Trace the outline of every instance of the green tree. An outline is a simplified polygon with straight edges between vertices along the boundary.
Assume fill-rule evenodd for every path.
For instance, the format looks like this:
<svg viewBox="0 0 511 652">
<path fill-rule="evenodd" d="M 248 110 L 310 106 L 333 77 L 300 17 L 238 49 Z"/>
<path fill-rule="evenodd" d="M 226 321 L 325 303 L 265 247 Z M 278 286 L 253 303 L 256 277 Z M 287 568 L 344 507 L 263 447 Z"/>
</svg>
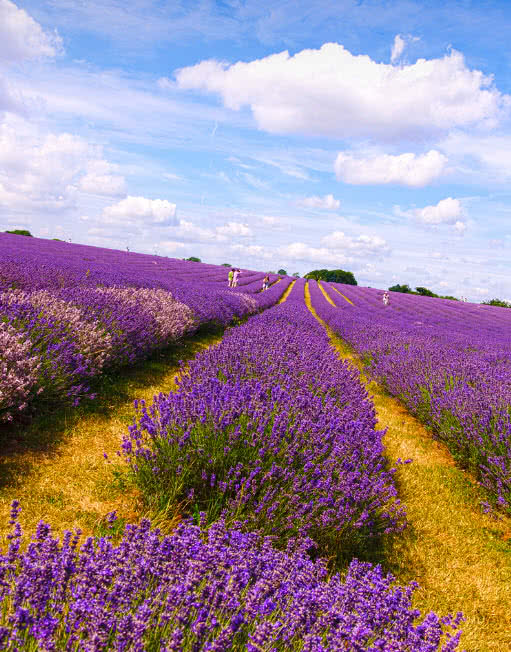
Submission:
<svg viewBox="0 0 511 652">
<path fill-rule="evenodd" d="M 404 293 L 414 293 L 408 284 L 404 284 L 400 285 L 401 284 L 397 284 L 388 288 L 389 291 Z"/>
<path fill-rule="evenodd" d="M 195 262 L 202 262 L 200 258 L 193 256 L 192 256 L 188 258 L 183 259 L 186 261 Z"/>
<path fill-rule="evenodd" d="M 416 287 L 416 293 L 422 296 L 426 296 L 439 298 L 437 297 L 439 296 L 427 288 L 423 287 Z"/>
<path fill-rule="evenodd" d="M 308 279 L 321 280 L 327 280 L 326 278 L 329 270 L 325 269 L 320 269 L 318 270 L 313 270 L 310 272 L 304 275 L 304 278 Z"/>
<path fill-rule="evenodd" d="M 25 236 L 33 237 L 31 233 L 27 230 L 21 229 L 16 229 L 14 230 L 10 230 L 4 231 L 7 233 Z"/>
<path fill-rule="evenodd" d="M 281 268 L 282 269 L 279 269 L 277 273 L 280 275 L 287 276 L 287 272 L 286 270 Z"/>
<path fill-rule="evenodd" d="M 511 303 L 508 302 L 504 300 L 496 299 L 491 299 L 493 300 L 483 301 L 482 304 L 485 305 L 497 306 L 500 307 L 511 308 Z"/>
<path fill-rule="evenodd" d="M 357 285 L 357 282 L 352 272 L 339 269 L 332 270 L 322 269 L 317 270 L 313 270 L 305 275 L 304 278 L 327 281 L 328 282 L 333 282 L 351 285 Z"/>
<path fill-rule="evenodd" d="M 293 277 L 298 278 L 300 277 L 300 274 L 297 272 L 296 272 L 292 274 Z"/>
<path fill-rule="evenodd" d="M 224 263 L 220 265 L 222 266 L 230 268 L 233 266 L 229 263 Z"/>
</svg>

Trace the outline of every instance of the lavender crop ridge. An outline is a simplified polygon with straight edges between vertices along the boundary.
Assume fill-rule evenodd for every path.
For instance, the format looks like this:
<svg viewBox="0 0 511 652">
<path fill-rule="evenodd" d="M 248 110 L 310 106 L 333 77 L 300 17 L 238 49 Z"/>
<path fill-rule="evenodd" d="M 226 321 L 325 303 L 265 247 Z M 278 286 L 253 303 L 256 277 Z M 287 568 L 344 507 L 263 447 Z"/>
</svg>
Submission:
<svg viewBox="0 0 511 652">
<path fill-rule="evenodd" d="M 0 558 L 1 593 L 4 607 L 0 619 L 0 650 L 131 650 L 140 651 L 246 650 L 253 652 L 276 650 L 304 650 L 315 652 L 340 650 L 403 651 L 427 652 L 457 649 L 461 615 L 439 619 L 433 612 L 418 621 L 420 613 L 410 607 L 415 584 L 403 588 L 395 586 L 390 575 L 385 576 L 380 567 L 353 560 L 343 580 L 338 574 L 329 576 L 323 561 L 312 561 L 305 551 L 311 542 L 291 542 L 283 552 L 275 549 L 270 538 L 241 530 L 235 525 L 229 530 L 220 519 L 206 531 L 188 521 L 180 524 L 172 535 L 164 537 L 146 521 L 127 527 L 118 545 L 108 537 L 90 538 L 80 545 L 79 533 L 66 532 L 61 541 L 53 537 L 49 526 L 41 522 L 26 549 L 22 551 L 22 531 L 18 521 L 19 505 L 13 502 L 11 522 L 13 528 L 8 549 Z"/>
<path fill-rule="evenodd" d="M 399 397 L 411 412 L 432 428 L 436 437 L 446 443 L 458 463 L 475 474 L 493 502 L 505 510 L 511 511 L 511 317 L 508 310 L 491 306 L 482 306 L 426 297 L 391 293 L 390 306 L 384 306 L 377 290 L 332 284 L 322 284 L 338 307 L 329 305 L 315 283 L 309 284 L 313 306 L 321 318 L 360 353 L 371 374 L 383 384 L 390 393 Z M 337 292 L 336 287 L 356 305 L 351 305 Z"/>
</svg>

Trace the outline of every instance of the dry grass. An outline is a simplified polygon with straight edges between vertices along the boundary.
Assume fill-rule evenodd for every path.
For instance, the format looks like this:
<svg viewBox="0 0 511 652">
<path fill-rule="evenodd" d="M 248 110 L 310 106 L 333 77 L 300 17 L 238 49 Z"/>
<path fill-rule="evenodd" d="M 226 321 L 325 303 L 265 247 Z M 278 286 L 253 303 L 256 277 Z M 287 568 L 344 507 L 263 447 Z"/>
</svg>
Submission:
<svg viewBox="0 0 511 652">
<path fill-rule="evenodd" d="M 348 298 L 336 288 L 334 286 L 330 285 L 331 289 L 332 289 L 345 299 L 346 301 L 352 305 L 356 305 Z"/>
<path fill-rule="evenodd" d="M 280 304 L 284 302 L 285 302 L 291 291 L 293 286 L 294 285 L 296 281 L 294 279 L 286 289 L 281 297 L 277 303 Z"/>
<path fill-rule="evenodd" d="M 329 304 L 335 307 L 337 306 L 327 293 L 319 281 L 318 282 L 318 286 L 322 293 L 325 298 Z"/>
<path fill-rule="evenodd" d="M 413 463 L 399 466 L 396 476 L 400 497 L 406 505 L 409 525 L 403 533 L 383 541 L 382 562 L 401 582 L 417 581 L 420 587 L 415 596 L 415 606 L 425 612 L 433 610 L 440 614 L 462 611 L 466 617 L 460 648 L 476 652 L 490 651 L 499 652 L 511 650 L 511 519 L 484 514 L 480 507 L 480 489 L 472 478 L 454 465 L 451 455 L 443 445 L 433 440 L 429 432 L 396 400 L 362 374 L 363 379 L 374 401 L 380 428 L 388 428 L 384 440 L 388 458 L 392 461 L 411 458 Z M 361 370 L 362 364 L 346 344 L 341 340 L 322 322 L 328 331 L 333 345 L 343 358 L 348 358 Z M 310 296 L 306 287 L 306 300 L 310 309 Z"/>
<path fill-rule="evenodd" d="M 141 515 L 141 503 L 134 487 L 127 481 L 125 467 L 119 463 L 116 453 L 134 415 L 133 402 L 136 397 L 150 402 L 156 393 L 174 390 L 180 359 L 185 360 L 219 340 L 219 334 L 203 333 L 187 340 L 180 345 L 157 354 L 149 360 L 122 370 L 117 378 L 103 379 L 97 401 L 81 408 L 65 410 L 39 418 L 29 426 L 6 429 L 1 436 L 6 445 L 0 457 L 0 535 L 6 534 L 9 506 L 13 499 L 20 499 L 23 510 L 21 519 L 25 532 L 33 531 L 38 521 L 44 518 L 58 534 L 67 529 L 79 528 L 86 534 L 101 532 L 106 514 L 114 509 L 118 511 L 121 524 L 126 521 L 138 521 Z M 103 452 L 109 456 L 109 462 L 104 459 Z"/>
</svg>

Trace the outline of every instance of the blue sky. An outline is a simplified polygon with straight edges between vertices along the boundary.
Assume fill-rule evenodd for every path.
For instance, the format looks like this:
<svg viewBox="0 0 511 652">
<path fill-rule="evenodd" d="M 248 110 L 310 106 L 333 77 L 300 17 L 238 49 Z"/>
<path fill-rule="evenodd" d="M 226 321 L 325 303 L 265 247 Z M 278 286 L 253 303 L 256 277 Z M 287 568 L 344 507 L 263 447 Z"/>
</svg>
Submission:
<svg viewBox="0 0 511 652">
<path fill-rule="evenodd" d="M 285 268 L 290 274 L 320 267 L 352 269 L 360 284 L 383 288 L 399 281 L 478 301 L 495 297 L 510 299 L 511 195 L 511 90 L 509 30 L 511 26 L 511 3 L 504 1 L 302 1 L 230 0 L 211 2 L 30 0 L 23 3 L 0 0 L 0 229 L 23 227 L 40 236 L 179 257 L 195 255 L 212 264 L 225 262 L 262 270 Z"/>
</svg>

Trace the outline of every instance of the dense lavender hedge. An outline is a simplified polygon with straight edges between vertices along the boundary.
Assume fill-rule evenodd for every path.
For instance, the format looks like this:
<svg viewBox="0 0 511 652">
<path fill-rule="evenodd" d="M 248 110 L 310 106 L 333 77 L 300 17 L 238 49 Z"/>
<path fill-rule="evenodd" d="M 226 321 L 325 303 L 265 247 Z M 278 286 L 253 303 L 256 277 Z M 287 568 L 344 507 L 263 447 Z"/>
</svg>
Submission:
<svg viewBox="0 0 511 652">
<path fill-rule="evenodd" d="M 293 537 L 311 536 L 319 545 L 321 553 L 347 557 L 355 550 L 360 554 L 368 545 L 367 539 L 381 532 L 400 529 L 403 517 L 392 478 L 393 470 L 387 472 L 380 432 L 375 430 L 375 410 L 353 366 L 339 361 L 330 346 L 324 330 L 306 308 L 303 297 L 303 280 L 298 281 L 284 304 L 272 308 L 227 333 L 220 344 L 198 355 L 190 364 L 177 392 L 158 396 L 149 408 L 141 404 L 137 418 L 123 442 L 123 451 L 143 492 L 156 503 L 193 512 L 205 511 L 209 523 L 220 517 L 244 521 L 248 527 L 276 536 L 282 545 Z"/>
<path fill-rule="evenodd" d="M 383 306 L 379 292 L 368 288 L 355 288 L 333 284 L 322 284 L 337 307 L 328 304 L 315 283 L 310 283 L 311 297 L 318 314 L 362 355 L 372 374 L 384 384 L 389 392 L 401 398 L 412 412 L 433 428 L 435 435 L 447 444 L 458 462 L 475 473 L 492 498 L 505 509 L 511 510 L 511 317 L 506 309 L 396 293 L 390 293 L 390 306 Z M 350 305 L 337 291 L 342 293 L 356 305 Z"/>
<path fill-rule="evenodd" d="M 79 650 L 93 652 L 108 650 L 212 651 L 245 650 L 256 652 L 291 649 L 312 652 L 351 650 L 435 652 L 457 649 L 460 617 L 440 619 L 432 612 L 418 622 L 419 612 L 410 607 L 415 584 L 402 588 L 394 585 L 392 576 L 385 576 L 380 568 L 353 560 L 343 580 L 337 574 L 329 577 L 323 561 L 311 561 L 306 552 L 309 542 L 291 543 L 286 551 L 275 550 L 269 538 L 241 531 L 236 525 L 230 530 L 219 520 L 205 532 L 190 523 L 182 523 L 171 536 L 163 537 L 145 521 L 127 527 L 121 541 L 116 546 L 109 538 L 89 539 L 79 548 L 79 536 L 68 532 L 61 541 L 53 537 L 48 526 L 42 522 L 23 553 L 17 503 L 13 505 L 11 520 L 13 531 L 8 551 L 0 557 L 0 594 L 3 604 L 0 613 L 0 649 L 21 650 Z"/>
<path fill-rule="evenodd" d="M 253 294 L 227 288 L 226 268 L 157 257 L 42 240 L 0 233 L 0 422 L 10 420 L 36 402 L 71 400 L 76 404 L 85 396 L 92 397 L 89 380 L 106 369 L 133 362 L 194 332 L 200 325 L 214 323 L 223 326 L 275 303 L 284 291 L 286 284 L 265 293 Z M 249 286 L 252 277 L 262 278 L 261 274 L 242 271 Z"/>
</svg>

